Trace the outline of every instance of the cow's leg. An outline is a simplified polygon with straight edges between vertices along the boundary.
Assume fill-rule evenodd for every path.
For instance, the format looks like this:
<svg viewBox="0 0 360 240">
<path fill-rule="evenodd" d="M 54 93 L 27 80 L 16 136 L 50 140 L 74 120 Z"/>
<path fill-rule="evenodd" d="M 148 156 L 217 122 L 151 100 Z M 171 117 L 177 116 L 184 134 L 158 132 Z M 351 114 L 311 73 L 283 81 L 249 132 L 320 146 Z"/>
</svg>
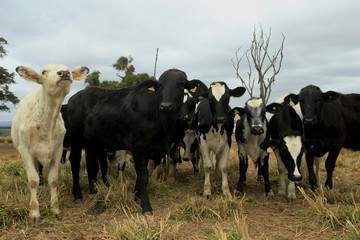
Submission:
<svg viewBox="0 0 360 240">
<path fill-rule="evenodd" d="M 59 169 L 62 153 L 62 149 L 59 149 L 54 155 L 52 160 L 50 164 L 50 167 L 48 177 L 48 183 L 50 187 L 51 197 L 51 207 L 53 212 L 55 213 L 56 217 L 59 217 L 60 212 L 59 205 L 57 190 L 58 182 L 58 175 Z"/>
<path fill-rule="evenodd" d="M 30 200 L 30 204 L 29 221 L 30 225 L 37 225 L 40 223 L 40 219 L 39 204 L 37 197 L 37 192 L 39 184 L 39 176 L 36 170 L 33 159 L 29 152 L 28 153 L 27 147 L 23 147 L 19 146 L 19 152 L 21 153 L 21 157 L 24 163 L 28 179 L 28 181 L 30 189 L 31 196 Z"/>
<path fill-rule="evenodd" d="M 212 159 L 210 155 L 210 151 L 208 147 L 206 142 L 201 142 L 200 146 L 203 163 L 204 173 L 205 177 L 204 184 L 204 190 L 203 195 L 208 198 L 211 196 L 211 190 L 210 173 L 212 169 L 213 165 Z"/>
<path fill-rule="evenodd" d="M 168 169 L 168 180 L 170 181 L 174 181 L 175 179 L 176 161 L 176 156 L 175 156 L 177 151 L 178 145 L 179 144 L 172 144 L 171 147 L 170 151 L 167 157 L 167 159 L 168 165 L 167 163 Z"/>
<path fill-rule="evenodd" d="M 318 187 L 317 182 L 318 182 L 314 172 L 313 166 L 314 160 L 314 154 L 310 153 L 310 151 L 307 151 L 306 154 L 306 161 L 308 170 L 309 180 L 309 181 L 311 188 L 313 191 Z"/>
<path fill-rule="evenodd" d="M 273 197 L 274 195 L 272 190 L 271 189 L 269 178 L 269 163 L 268 165 L 269 154 L 267 154 L 264 158 L 262 167 L 260 161 L 260 157 L 258 160 L 258 164 L 260 168 L 261 167 L 261 173 L 263 176 L 264 180 L 265 192 L 267 197 Z"/>
<path fill-rule="evenodd" d="M 327 173 L 327 178 L 325 183 L 325 187 L 332 189 L 333 188 L 332 175 L 335 168 L 336 161 L 340 152 L 341 148 L 340 149 L 330 150 L 327 158 L 325 162 L 325 165 Z"/>
<path fill-rule="evenodd" d="M 96 186 L 97 182 L 97 175 L 99 170 L 98 157 L 99 156 L 98 154 L 99 152 L 96 146 L 90 145 L 86 147 L 86 167 L 88 175 L 89 189 L 89 194 L 96 194 L 97 192 Z"/>
<path fill-rule="evenodd" d="M 278 195 L 286 196 L 286 191 L 285 174 L 285 169 L 286 171 L 285 165 L 284 165 L 279 153 L 279 151 L 278 149 L 274 151 L 277 161 L 279 176 L 279 186 Z"/>
<path fill-rule="evenodd" d="M 290 199 L 295 199 L 296 197 L 295 187 L 295 183 L 293 181 L 289 181 L 288 188 L 288 193 L 287 198 Z"/>
<path fill-rule="evenodd" d="M 71 149 L 69 158 L 71 165 L 72 174 L 73 180 L 73 192 L 75 200 L 76 201 L 82 198 L 81 187 L 80 189 L 79 181 L 79 177 L 81 158 L 81 154 L 82 148 L 79 146 L 74 146 L 76 145 L 72 146 L 71 145 Z"/>
<path fill-rule="evenodd" d="M 110 186 L 110 184 L 107 179 L 107 172 L 108 168 L 107 159 L 107 152 L 103 149 L 99 149 L 99 162 L 102 175 L 102 179 L 104 184 L 108 187 Z"/>
<path fill-rule="evenodd" d="M 66 161 L 67 150 L 68 149 L 64 148 L 62 153 L 61 162 L 62 163 L 64 164 Z"/>
<path fill-rule="evenodd" d="M 318 186 L 320 186 L 320 167 L 322 160 L 323 157 L 317 157 L 313 158 L 315 159 L 316 170 L 316 174 L 317 182 Z"/>
<path fill-rule="evenodd" d="M 147 166 L 148 161 L 145 156 L 145 153 L 142 151 L 136 150 L 138 151 L 133 151 L 133 155 L 136 173 L 137 173 L 137 177 L 135 189 L 136 191 L 135 196 L 141 199 L 141 206 L 145 215 L 152 215 L 152 209 L 150 203 L 150 202 L 147 191 L 147 187 L 149 179 L 149 176 Z"/>
<path fill-rule="evenodd" d="M 232 195 L 230 193 L 228 182 L 228 176 L 227 178 L 228 172 L 228 159 L 229 147 L 226 143 L 226 147 L 224 147 L 223 151 L 220 153 L 216 155 L 216 160 L 219 164 L 219 168 L 222 174 L 222 189 L 223 195 L 228 196 Z"/>
<path fill-rule="evenodd" d="M 246 152 L 240 143 L 239 145 L 238 143 L 238 148 L 239 166 L 239 174 L 240 172 L 239 180 L 237 186 L 237 191 L 240 191 L 238 192 L 243 193 L 244 183 L 246 180 L 246 174 L 248 166 L 248 158 Z"/>
</svg>

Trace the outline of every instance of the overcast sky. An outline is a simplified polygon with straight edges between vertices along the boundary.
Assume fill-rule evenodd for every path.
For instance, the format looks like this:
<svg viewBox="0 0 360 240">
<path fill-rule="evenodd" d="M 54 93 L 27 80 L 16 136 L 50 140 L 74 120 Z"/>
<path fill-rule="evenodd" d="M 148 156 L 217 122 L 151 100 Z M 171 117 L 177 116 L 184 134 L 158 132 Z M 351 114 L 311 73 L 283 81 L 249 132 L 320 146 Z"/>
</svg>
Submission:
<svg viewBox="0 0 360 240">
<path fill-rule="evenodd" d="M 210 0 L 111 0 L 93 1 L 44 0 L 40 1 L 0 0 L 0 36 L 6 39 L 10 45 L 4 45 L 8 55 L 0 61 L 0 65 L 13 73 L 18 65 L 26 65 L 40 72 L 42 67 L 50 63 L 59 63 L 73 68 L 78 65 L 86 66 L 92 71 L 97 70 L 101 72 L 100 80 L 117 80 L 116 71 L 112 66 L 120 56 L 133 56 L 136 73 L 147 73 L 153 76 L 156 50 L 160 48 L 156 75 L 157 79 L 166 69 L 177 68 L 186 72 L 189 79 L 200 79 L 207 85 L 216 81 L 225 81 L 231 89 L 241 85 L 237 78 L 231 62 L 235 51 L 242 46 L 240 54 L 250 47 L 254 28 L 261 26 L 266 33 L 271 29 L 270 54 L 278 49 L 282 40 L 282 33 L 285 37 L 283 63 L 270 98 L 269 103 L 288 92 L 298 93 L 301 88 L 310 84 L 318 85 L 323 91 L 333 90 L 345 93 L 360 93 L 360 0 L 259 0 L 255 1 L 231 0 L 214 1 Z M 36 83 L 26 81 L 16 74 L 15 83 L 9 88 L 19 99 L 23 99 L 27 94 L 37 87 Z M 11 112 L 0 112 L 0 121 L 11 121 L 15 113 L 16 106 L 9 105 Z M 86 86 L 84 80 L 72 84 L 70 93 L 64 100 L 65 104 L 69 97 Z M 231 100 L 230 106 L 242 106 L 250 95 L 246 94 L 238 99 Z M 246 64 L 240 74 L 247 76 Z"/>
</svg>

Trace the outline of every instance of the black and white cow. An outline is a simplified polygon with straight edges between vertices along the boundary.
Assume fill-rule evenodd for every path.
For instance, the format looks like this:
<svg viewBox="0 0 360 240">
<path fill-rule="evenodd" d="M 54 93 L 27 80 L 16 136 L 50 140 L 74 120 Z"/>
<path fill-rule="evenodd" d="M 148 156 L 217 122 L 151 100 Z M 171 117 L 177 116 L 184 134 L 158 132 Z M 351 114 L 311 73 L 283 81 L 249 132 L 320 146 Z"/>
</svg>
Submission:
<svg viewBox="0 0 360 240">
<path fill-rule="evenodd" d="M 267 131 L 267 125 L 268 123 L 265 115 L 267 110 L 270 111 L 266 106 L 261 98 L 250 98 L 245 104 L 245 108 L 237 108 L 237 110 L 241 116 L 241 120 L 237 121 L 235 133 L 235 137 L 238 144 L 239 166 L 240 175 L 237 187 L 237 190 L 241 193 L 243 193 L 244 183 L 246 180 L 246 174 L 248 166 L 248 156 L 250 156 L 255 165 L 259 168 L 257 173 L 262 175 L 264 179 L 265 190 L 266 196 L 270 197 L 274 196 L 273 192 L 270 185 L 269 178 L 268 165 L 269 153 L 260 147 L 264 140 L 269 139 L 269 135 Z M 280 104 L 278 104 L 276 108 L 277 110 L 281 109 Z"/>
<path fill-rule="evenodd" d="M 135 197 L 140 200 L 144 214 L 152 214 L 152 209 L 147 192 L 148 176 L 147 166 L 149 158 L 159 162 L 169 150 L 169 143 L 174 131 L 176 121 L 183 99 L 184 89 L 191 89 L 195 93 L 203 94 L 203 90 L 208 88 L 201 81 L 197 80 L 188 81 L 185 73 L 176 69 L 172 69 L 163 73 L 157 81 L 148 80 L 134 87 L 129 87 L 118 89 L 106 89 L 90 87 L 83 90 L 74 95 L 68 102 L 68 121 L 66 126 L 72 142 L 72 153 L 79 142 L 85 141 L 87 154 L 87 165 L 90 187 L 94 187 L 93 183 L 96 179 L 96 166 L 92 166 L 96 161 L 99 151 L 105 148 L 112 151 L 119 150 L 130 150 L 133 156 L 137 178 L 135 188 Z M 79 185 L 74 183 L 74 190 L 75 198 L 81 197 Z M 73 179 L 78 175 L 79 169 L 74 169 Z M 73 162 L 80 163 L 80 158 L 69 159 Z"/>
<path fill-rule="evenodd" d="M 168 163 L 169 167 L 168 172 L 168 178 L 174 178 L 176 163 L 181 162 L 180 151 L 180 147 L 184 149 L 184 153 L 182 159 L 185 161 L 191 161 L 193 165 L 194 170 L 194 174 L 199 173 L 199 155 L 198 142 L 197 138 L 195 134 L 194 125 L 194 119 L 195 107 L 199 100 L 195 98 L 189 93 L 185 93 L 181 107 L 179 112 L 179 116 L 177 120 L 175 132 L 174 137 L 174 142 L 172 145 L 168 158 Z"/>
<path fill-rule="evenodd" d="M 243 95 L 245 91 L 245 87 L 238 87 L 234 89 L 229 89 L 225 82 L 215 82 L 210 85 L 208 98 L 201 100 L 196 108 L 194 121 L 195 125 L 195 130 L 198 137 L 205 175 L 204 190 L 204 196 L 209 197 L 211 193 L 210 173 L 213 166 L 213 160 L 211 157 L 211 152 L 215 154 L 216 158 L 216 165 L 220 170 L 222 174 L 222 191 L 224 195 L 229 195 L 230 193 L 227 176 L 228 166 L 228 156 L 231 143 L 231 136 L 233 132 L 234 124 L 234 111 L 231 111 L 229 104 L 230 97 L 239 97 Z"/>
<path fill-rule="evenodd" d="M 295 182 L 301 181 L 302 177 L 300 168 L 302 157 L 304 150 L 303 137 L 302 116 L 299 104 L 291 106 L 283 102 L 285 95 L 273 104 L 269 104 L 267 108 L 269 112 L 276 112 L 274 115 L 270 116 L 268 127 L 268 132 L 270 136 L 271 140 L 266 139 L 260 146 L 265 150 L 269 149 L 273 150 L 277 160 L 279 175 L 279 189 L 278 194 L 285 196 L 289 199 L 295 199 L 296 197 L 294 181 Z M 288 192 L 286 196 L 285 173 L 286 169 L 288 173 L 289 182 L 288 186 Z M 281 110 L 277 112 L 278 104 L 282 105 Z"/>
<path fill-rule="evenodd" d="M 300 90 L 299 95 L 291 94 L 283 100 L 289 103 L 291 102 L 300 104 L 303 120 L 304 134 L 305 140 L 316 140 L 322 142 L 322 148 L 314 150 L 312 144 L 306 145 L 306 160 L 309 173 L 309 181 L 312 189 L 317 188 L 320 181 L 318 171 L 316 177 L 313 169 L 314 157 L 322 158 L 328 151 L 328 155 L 325 164 L 327 175 L 325 186 L 331 189 L 333 187 L 332 176 L 338 155 L 343 147 L 355 150 L 360 150 L 360 141 L 359 137 L 360 131 L 360 94 L 342 94 L 337 92 L 331 91 L 323 93 L 319 87 L 313 85 L 309 85 Z"/>
</svg>

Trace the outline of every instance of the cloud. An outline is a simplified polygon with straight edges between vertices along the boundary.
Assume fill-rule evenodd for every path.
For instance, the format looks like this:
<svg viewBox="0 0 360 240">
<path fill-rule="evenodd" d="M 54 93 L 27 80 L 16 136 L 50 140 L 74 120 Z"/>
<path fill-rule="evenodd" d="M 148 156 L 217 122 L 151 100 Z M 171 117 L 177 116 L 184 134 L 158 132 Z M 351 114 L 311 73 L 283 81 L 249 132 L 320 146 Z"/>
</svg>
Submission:
<svg viewBox="0 0 360 240">
<path fill-rule="evenodd" d="M 358 30 L 360 1 L 321 0 L 317 1 L 303 0 L 244 1 L 240 0 L 208 1 L 173 0 L 169 1 L 160 0 L 148 1 L 142 0 L 124 1 L 108 0 L 100 1 L 47 1 L 43 0 L 33 1 L 5 0 L 0 3 L 1 10 L 5 13 L 0 16 L 2 35 L 10 44 L 5 47 L 9 54 L 0 61 L 0 65 L 12 71 L 19 65 L 27 65 L 38 71 L 45 65 L 51 62 L 64 64 L 72 68 L 78 65 L 85 65 L 92 70 L 100 70 L 102 80 L 117 80 L 116 71 L 111 65 L 121 56 L 133 56 L 136 72 L 153 75 L 156 49 L 160 48 L 157 69 L 157 78 L 163 71 L 174 67 L 185 71 L 190 79 L 200 79 L 208 85 L 216 81 L 226 81 L 231 88 L 239 86 L 240 82 L 236 77 L 231 61 L 236 50 L 242 45 L 244 50 L 250 47 L 254 27 L 261 25 L 266 33 L 271 28 L 271 53 L 280 47 L 283 33 L 285 38 L 283 66 L 274 86 L 270 101 L 277 99 L 285 92 L 297 92 L 303 87 L 309 84 L 319 85 L 323 90 L 334 90 L 346 93 L 356 91 L 359 85 L 360 47 L 360 34 Z M 10 88 L 20 99 L 25 97 L 35 86 L 16 76 L 16 83 Z M 72 89 L 65 100 L 85 86 L 82 82 L 71 85 Z M 231 101 L 231 106 L 243 105 L 248 95 Z M 0 113 L 0 120 L 11 120 L 14 113 Z M 246 75 L 246 66 L 242 71 Z"/>
</svg>

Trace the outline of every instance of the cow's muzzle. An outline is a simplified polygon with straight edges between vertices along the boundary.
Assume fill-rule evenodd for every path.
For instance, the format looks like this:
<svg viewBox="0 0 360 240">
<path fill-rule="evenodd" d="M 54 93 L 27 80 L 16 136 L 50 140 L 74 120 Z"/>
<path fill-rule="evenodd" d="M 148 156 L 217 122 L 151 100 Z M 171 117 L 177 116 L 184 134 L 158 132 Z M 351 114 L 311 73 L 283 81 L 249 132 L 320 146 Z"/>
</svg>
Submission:
<svg viewBox="0 0 360 240">
<path fill-rule="evenodd" d="M 66 71 L 63 70 L 59 71 L 57 73 L 60 77 L 61 80 L 70 80 L 70 71 Z"/>
<path fill-rule="evenodd" d="M 251 133 L 255 135 L 260 135 L 264 133 L 264 129 L 260 126 L 253 126 L 255 127 L 251 127 Z"/>
<path fill-rule="evenodd" d="M 161 103 L 160 106 L 160 111 L 165 113 L 169 113 L 175 111 L 175 108 L 173 104 L 172 103 L 164 102 L 166 103 Z"/>
<path fill-rule="evenodd" d="M 311 126 L 315 124 L 315 122 L 314 118 L 304 118 L 303 120 L 303 124 L 309 126 Z"/>
</svg>

